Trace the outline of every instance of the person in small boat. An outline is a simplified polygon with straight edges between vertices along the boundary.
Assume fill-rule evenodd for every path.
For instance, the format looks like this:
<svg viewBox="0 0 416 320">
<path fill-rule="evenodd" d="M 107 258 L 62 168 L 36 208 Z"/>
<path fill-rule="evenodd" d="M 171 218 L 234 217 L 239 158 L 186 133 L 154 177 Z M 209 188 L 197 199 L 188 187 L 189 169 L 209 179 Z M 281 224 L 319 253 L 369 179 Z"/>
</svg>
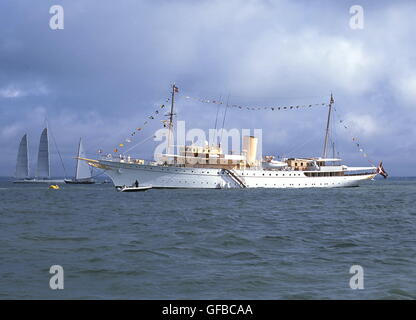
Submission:
<svg viewBox="0 0 416 320">
<path fill-rule="evenodd" d="M 134 185 L 136 188 L 139 187 L 139 184 L 137 179 L 134 184 Z"/>
</svg>

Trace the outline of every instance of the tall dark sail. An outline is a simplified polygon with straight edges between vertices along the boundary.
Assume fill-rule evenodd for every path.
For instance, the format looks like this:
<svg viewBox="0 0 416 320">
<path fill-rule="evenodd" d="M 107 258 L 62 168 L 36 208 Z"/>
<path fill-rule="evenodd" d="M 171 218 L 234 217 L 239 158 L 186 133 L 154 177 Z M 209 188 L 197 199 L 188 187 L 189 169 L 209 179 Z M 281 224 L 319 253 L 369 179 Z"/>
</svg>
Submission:
<svg viewBox="0 0 416 320">
<path fill-rule="evenodd" d="M 49 151 L 49 147 L 48 130 L 46 127 L 42 132 L 40 139 L 38 155 L 38 159 L 36 175 L 37 178 L 48 179 L 50 178 L 50 166 Z"/>
</svg>

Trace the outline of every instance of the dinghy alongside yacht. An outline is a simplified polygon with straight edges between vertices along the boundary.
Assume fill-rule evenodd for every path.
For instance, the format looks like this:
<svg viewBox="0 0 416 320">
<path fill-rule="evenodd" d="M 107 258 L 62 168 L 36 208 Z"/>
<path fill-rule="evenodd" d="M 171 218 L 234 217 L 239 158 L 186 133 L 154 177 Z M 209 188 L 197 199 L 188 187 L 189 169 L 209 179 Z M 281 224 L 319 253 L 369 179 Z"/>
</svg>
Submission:
<svg viewBox="0 0 416 320">
<path fill-rule="evenodd" d="M 139 192 L 148 190 L 153 188 L 150 186 L 138 186 L 140 187 L 132 186 L 123 186 L 121 187 L 117 187 L 116 190 L 120 192 Z"/>
</svg>

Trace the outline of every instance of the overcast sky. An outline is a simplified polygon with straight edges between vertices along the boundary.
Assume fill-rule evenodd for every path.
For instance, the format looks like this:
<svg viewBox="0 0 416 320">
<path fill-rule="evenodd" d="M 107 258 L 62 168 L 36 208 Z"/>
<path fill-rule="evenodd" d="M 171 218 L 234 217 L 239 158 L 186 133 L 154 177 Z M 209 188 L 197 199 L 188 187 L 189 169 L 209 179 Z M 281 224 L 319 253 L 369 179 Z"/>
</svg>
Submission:
<svg viewBox="0 0 416 320">
<path fill-rule="evenodd" d="M 0 160 L 0 175 L 10 176 L 14 174 L 18 144 L 22 135 L 28 132 L 32 172 L 34 172 L 40 134 L 47 118 L 57 145 L 64 159 L 68 174 L 74 170 L 74 156 L 79 138 L 83 137 L 89 156 L 94 157 L 99 148 L 109 153 L 147 119 L 169 96 L 170 84 L 174 81 L 180 90 L 177 102 L 177 118 L 185 120 L 188 128 L 213 129 L 217 110 L 215 105 L 195 102 L 184 96 L 229 100 L 231 104 L 254 106 L 279 105 L 293 105 L 328 102 L 330 93 L 334 93 L 336 113 L 334 127 L 336 149 L 347 164 L 367 166 L 369 159 L 376 163 L 382 159 L 391 176 L 416 176 L 414 157 L 416 153 L 416 56 L 415 33 L 416 1 L 277 1 L 269 0 L 156 1 L 44 0 L 40 1 L 2 0 L 0 4 L 0 146 L 2 153 Z M 290 156 L 320 156 L 322 151 L 327 109 L 323 107 L 290 111 L 246 111 L 230 108 L 225 122 L 225 128 L 263 128 L 263 153 Z M 51 30 L 49 8 L 57 3 L 64 8 L 64 30 Z M 364 10 L 364 29 L 351 29 L 351 5 L 361 5 Z M 134 138 L 134 144 L 150 136 L 161 126 L 159 116 Z M 150 159 L 157 143 L 149 140 L 131 153 Z M 52 140 L 52 175 L 64 174 Z M 357 137 L 364 151 L 360 153 L 351 137 Z"/>
</svg>

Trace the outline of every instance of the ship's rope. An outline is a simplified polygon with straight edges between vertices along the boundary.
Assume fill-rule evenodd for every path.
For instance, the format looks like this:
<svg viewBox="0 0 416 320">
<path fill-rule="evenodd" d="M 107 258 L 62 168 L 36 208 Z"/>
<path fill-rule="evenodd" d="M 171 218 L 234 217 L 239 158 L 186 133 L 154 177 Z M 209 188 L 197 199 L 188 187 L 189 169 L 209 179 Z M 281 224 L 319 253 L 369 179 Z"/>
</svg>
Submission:
<svg viewBox="0 0 416 320">
<path fill-rule="evenodd" d="M 335 140 L 335 130 L 336 124 L 340 124 L 343 128 L 349 131 L 352 127 L 352 125 L 346 121 L 341 118 L 337 109 L 333 105 L 333 108 L 336 119 L 334 117 L 331 123 L 331 133 L 329 141 L 334 144 Z M 365 149 L 359 138 L 355 135 L 351 135 L 351 138 L 354 144 L 357 148 L 359 153 L 373 166 L 376 167 L 376 166 L 373 160 L 369 158 L 368 154 Z M 303 143 L 297 145 L 293 148 L 283 154 L 282 153 L 282 158 L 292 154 L 298 150 L 301 150 L 304 146 L 308 144 L 316 138 L 313 137 L 303 141 Z M 336 156 L 339 156 L 339 152 L 337 152 Z M 333 146 L 331 143 L 331 147 Z"/>
<path fill-rule="evenodd" d="M 141 145 L 146 142 L 153 138 L 157 137 L 156 136 L 152 134 L 152 135 L 139 142 L 123 152 L 126 153 L 132 150 L 138 146 Z"/>
<path fill-rule="evenodd" d="M 281 111 L 294 110 L 304 108 L 308 108 L 320 106 L 328 106 L 328 103 L 317 103 L 313 104 L 294 105 L 286 106 L 282 105 L 264 106 L 253 106 L 233 104 L 228 104 L 228 107 L 230 107 L 242 110 L 257 111 L 262 111 L 266 110 L 273 111 Z M 189 96 L 185 96 L 186 99 L 190 99 L 202 103 L 208 104 L 221 105 L 225 103 L 220 100 L 213 99 L 199 98 Z"/>
<path fill-rule="evenodd" d="M 316 137 L 311 137 L 311 138 L 304 140 L 301 144 L 297 144 L 294 148 L 290 149 L 289 151 L 282 154 L 281 158 L 285 158 L 290 155 L 293 154 L 299 150 L 303 149 L 303 147 L 311 143 L 311 142 L 316 140 Z"/>
<path fill-rule="evenodd" d="M 64 171 L 65 179 L 67 176 L 67 174 L 66 169 L 64 164 L 63 159 L 60 152 L 56 142 L 55 138 L 53 134 L 53 132 L 48 123 L 48 121 L 46 117 L 45 120 L 46 126 L 50 132 L 52 139 L 54 143 L 55 148 L 57 151 L 58 155 L 60 159 L 60 161 Z"/>
<path fill-rule="evenodd" d="M 221 130 L 220 142 L 221 141 L 222 141 L 224 127 L 227 113 L 227 110 L 229 106 L 229 95 L 227 98 L 227 102 L 225 107 L 223 119 Z"/>
<path fill-rule="evenodd" d="M 106 172 L 102 171 L 97 174 L 93 176 L 91 176 L 91 179 L 93 179 L 104 174 Z"/>
<path fill-rule="evenodd" d="M 124 154 L 139 145 L 139 143 L 129 148 L 128 147 L 133 141 L 136 136 L 144 130 L 147 125 L 159 115 L 162 113 L 162 109 L 166 107 L 163 103 L 162 105 L 149 115 L 147 116 L 145 121 L 141 125 L 131 132 L 129 136 L 122 141 L 118 143 L 116 147 L 112 149 L 112 153 L 117 154 Z M 320 103 L 300 105 L 295 105 L 285 106 L 281 105 L 269 106 L 253 106 L 230 104 L 227 101 L 227 107 L 225 108 L 224 115 L 225 116 L 228 108 L 233 108 L 243 110 L 258 111 L 262 110 L 275 111 L 284 111 L 295 110 L 303 108 L 310 108 L 320 106 L 328 107 L 328 103 Z M 216 126 L 217 125 L 219 107 L 225 103 L 221 101 L 221 97 L 219 100 L 213 99 L 209 99 L 197 98 L 189 96 L 185 96 L 186 99 L 191 99 L 203 103 L 216 105 L 217 109 Z M 105 152 L 101 149 L 97 149 L 97 154 L 102 154 Z M 167 120 L 162 120 L 163 125 L 166 129 L 167 125 Z M 172 99 L 167 98 L 165 103 L 167 103 Z M 179 94 L 179 91 L 176 91 L 176 94 Z M 128 148 L 127 151 L 123 149 Z M 142 142 L 146 142 L 146 140 Z"/>
<path fill-rule="evenodd" d="M 151 121 L 156 119 L 158 115 L 160 115 L 165 106 L 163 103 L 162 105 L 149 115 L 143 123 L 133 131 L 132 130 L 127 138 L 126 138 L 121 142 L 119 142 L 117 146 L 113 149 L 113 153 L 121 153 L 119 154 L 125 153 L 138 145 L 136 145 L 125 151 L 124 152 L 124 148 L 133 142 L 133 138 L 140 132 L 145 129 L 145 128 Z M 98 149 L 96 153 L 101 154 L 103 153 L 103 149 Z M 162 121 L 164 125 L 165 128 L 166 126 L 166 122 Z M 169 99 L 165 100 L 168 101 Z"/>
<path fill-rule="evenodd" d="M 351 135 L 351 138 L 353 142 L 357 148 L 359 153 L 373 166 L 376 167 L 375 163 L 369 157 L 367 152 L 365 152 L 365 149 L 359 138 L 355 135 Z M 334 109 L 333 107 L 334 113 L 337 119 L 337 123 L 341 125 L 342 127 L 350 132 L 351 132 L 352 125 L 343 119 L 338 115 L 338 111 L 335 107 Z"/>
</svg>

